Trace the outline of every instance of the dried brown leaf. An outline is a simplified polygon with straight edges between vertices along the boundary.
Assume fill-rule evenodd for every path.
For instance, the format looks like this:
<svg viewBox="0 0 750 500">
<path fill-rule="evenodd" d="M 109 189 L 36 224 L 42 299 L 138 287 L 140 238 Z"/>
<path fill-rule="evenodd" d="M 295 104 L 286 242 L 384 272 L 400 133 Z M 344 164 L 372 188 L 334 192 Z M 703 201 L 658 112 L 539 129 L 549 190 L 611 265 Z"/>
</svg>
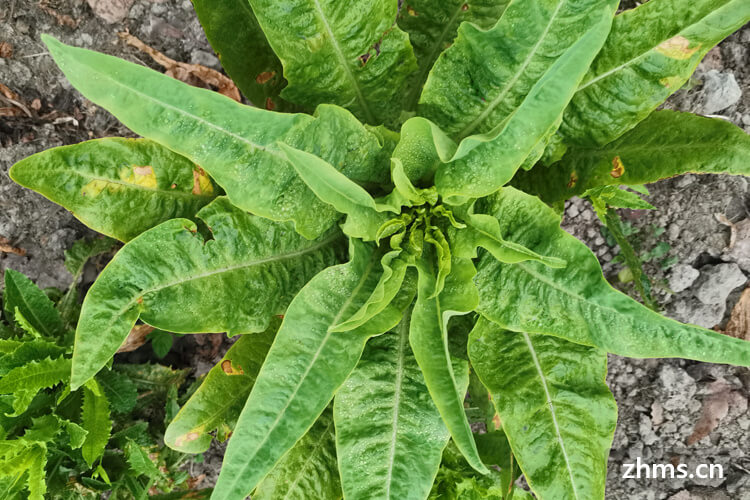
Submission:
<svg viewBox="0 0 750 500">
<path fill-rule="evenodd" d="M 730 336 L 748 341 L 750 341 L 750 286 L 744 290 L 739 299 L 732 312 L 724 333 Z"/>
<path fill-rule="evenodd" d="M 21 256 L 26 256 L 26 250 L 22 248 L 12 246 L 9 239 L 0 236 L 0 252 L 8 253 L 12 253 Z M 0 116 L 2 116 L 2 108 L 0 108 Z"/>
<path fill-rule="evenodd" d="M 126 339 L 117 351 L 116 353 L 131 352 L 139 348 L 146 342 L 148 334 L 152 332 L 154 328 L 148 325 L 135 325 L 132 329 Z"/>
<path fill-rule="evenodd" d="M 10 43 L 6 42 L 0 42 L 0 58 L 11 58 L 13 54 L 13 47 Z"/>
<path fill-rule="evenodd" d="M 119 32 L 118 36 L 128 44 L 147 54 L 157 63 L 165 68 L 165 74 L 194 86 L 208 86 L 216 88 L 218 92 L 238 102 L 241 100 L 240 92 L 232 80 L 218 71 L 201 65 L 179 62 L 172 59 L 146 44 L 128 32 Z"/>
<path fill-rule="evenodd" d="M 687 445 L 689 446 L 699 441 L 710 434 L 718 425 L 722 419 L 726 417 L 728 413 L 730 404 L 733 398 L 731 388 L 722 380 L 717 380 L 710 389 L 713 393 L 704 401 L 701 416 L 696 424 L 692 433 L 687 440 Z"/>
</svg>

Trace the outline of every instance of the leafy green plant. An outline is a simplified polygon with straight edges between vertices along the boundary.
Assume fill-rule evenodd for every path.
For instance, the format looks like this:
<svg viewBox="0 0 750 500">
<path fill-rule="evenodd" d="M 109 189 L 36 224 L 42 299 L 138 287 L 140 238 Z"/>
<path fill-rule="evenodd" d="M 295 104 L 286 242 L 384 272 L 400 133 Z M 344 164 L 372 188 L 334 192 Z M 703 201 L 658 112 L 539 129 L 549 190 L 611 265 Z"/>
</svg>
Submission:
<svg viewBox="0 0 750 500">
<path fill-rule="evenodd" d="M 111 499 L 141 499 L 158 492 L 175 493 L 169 498 L 181 498 L 187 492 L 194 498 L 207 498 L 210 491 L 188 491 L 189 475 L 179 467 L 189 456 L 158 444 L 167 422 L 140 419 L 169 400 L 168 389 L 175 390 L 187 373 L 155 365 L 133 365 L 103 370 L 74 392 L 68 385 L 74 336 L 65 318 L 67 313 L 74 328 L 76 317 L 69 314 L 78 292 L 67 291 L 56 304 L 23 274 L 7 269 L 4 278 L 3 310 L 6 323 L 0 322 L 0 432 L 0 496 L 4 499 L 98 499 L 105 490 Z M 66 265 L 75 278 L 72 287 L 77 288 L 76 283 L 87 260 L 112 248 L 114 242 L 108 239 L 80 240 L 66 254 Z"/>
<path fill-rule="evenodd" d="M 607 186 L 636 186 L 687 172 L 749 173 L 750 137 L 723 120 L 654 109 L 688 80 L 704 53 L 750 18 L 746 0 L 655 0 L 615 16 L 616 0 L 405 1 L 399 10 L 397 1 L 248 0 L 196 1 L 197 11 L 225 67 L 258 108 L 245 106 L 208 90 L 192 88 L 149 69 L 43 37 L 53 57 L 76 89 L 145 138 L 132 142 L 110 139 L 46 151 L 17 163 L 10 176 L 79 214 L 85 223 L 127 242 L 91 288 L 84 302 L 72 359 L 71 387 L 83 387 L 104 367 L 138 319 L 169 332 L 243 334 L 172 421 L 164 438 L 169 446 L 189 453 L 205 450 L 212 438 L 230 439 L 213 499 L 241 499 L 254 490 L 254 498 L 427 498 L 440 468 L 436 496 L 528 498 L 529 493 L 513 487 L 519 469 L 538 499 L 603 499 L 607 457 L 616 421 L 616 404 L 605 383 L 607 352 L 634 357 L 677 357 L 750 366 L 750 343 L 665 318 L 609 287 L 592 252 L 560 228 L 559 204 L 574 195 L 593 194 L 611 206 L 624 197 Z M 473 434 L 464 404 L 467 387 L 491 437 L 501 430 L 507 441 Z M 494 483 L 495 465 L 506 477 Z M 158 162 L 174 154 L 187 159 Z"/>
</svg>

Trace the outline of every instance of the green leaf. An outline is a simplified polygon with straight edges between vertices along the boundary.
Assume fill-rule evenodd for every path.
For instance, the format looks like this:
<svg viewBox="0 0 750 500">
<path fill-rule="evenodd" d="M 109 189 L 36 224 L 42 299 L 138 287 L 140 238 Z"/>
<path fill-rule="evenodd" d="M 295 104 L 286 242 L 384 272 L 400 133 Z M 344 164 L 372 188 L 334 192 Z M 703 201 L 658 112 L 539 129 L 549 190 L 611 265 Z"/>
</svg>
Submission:
<svg viewBox="0 0 750 500">
<path fill-rule="evenodd" d="M 4 376 L 12 369 L 23 366 L 29 362 L 43 359 L 49 357 L 56 358 L 66 353 L 66 349 L 51 342 L 40 339 L 32 339 L 19 344 L 13 351 L 0 357 L 0 377 Z"/>
<path fill-rule="evenodd" d="M 168 354 L 172 347 L 173 343 L 173 334 L 157 329 L 148 334 L 146 338 L 150 340 L 152 349 L 156 357 L 160 359 L 164 358 Z"/>
<path fill-rule="evenodd" d="M 531 47 L 507 51 L 517 63 L 490 80 L 483 80 L 486 88 L 479 91 L 479 115 L 458 132 L 458 137 L 463 139 L 451 163 L 439 165 L 435 177 L 435 184 L 440 194 L 450 203 L 460 204 L 468 197 L 478 197 L 490 194 L 509 181 L 529 155 L 541 156 L 545 143 L 560 121 L 562 113 L 591 61 L 603 42 L 609 29 L 616 0 L 590 0 L 585 7 L 565 0 L 524 0 L 512 3 L 493 31 L 473 33 L 466 38 L 468 50 L 480 50 L 491 42 L 500 45 L 518 37 L 528 40 L 528 16 L 539 13 L 539 4 L 546 4 L 550 18 L 543 23 L 545 36 Z M 494 53 L 481 52 L 482 62 L 474 61 L 470 67 L 483 72 L 487 66 L 484 61 L 493 59 Z M 430 81 L 443 81 L 433 69 L 422 97 L 430 99 Z M 576 39 L 569 24 L 560 20 L 572 16 L 581 36 Z M 464 52 L 445 58 L 446 62 L 457 56 L 460 64 L 466 64 Z M 478 127 L 487 133 L 466 137 Z M 438 85 L 436 92 L 443 97 L 446 89 Z M 463 47 L 460 39 L 452 48 Z M 561 55 L 551 60 L 549 53 Z M 519 51 L 524 54 L 529 50 L 525 57 L 519 58 Z M 453 71 L 452 64 L 446 63 L 449 71 Z M 496 58 L 504 60 L 501 51 Z M 503 68 L 501 63 L 492 68 Z M 513 33 L 521 29 L 524 34 Z M 536 50 L 543 50 L 543 57 Z"/>
<path fill-rule="evenodd" d="M 608 145 L 600 147 L 571 147 L 561 161 L 549 167 L 540 166 L 529 172 L 520 172 L 514 180 L 514 185 L 524 190 L 539 195 L 545 202 L 552 203 L 564 200 L 598 186 L 617 185 L 635 186 L 686 173 L 721 173 L 739 175 L 750 175 L 750 166 L 746 160 L 750 155 L 750 136 L 740 128 L 724 120 L 665 110 L 653 113 L 629 132 Z"/>
<path fill-rule="evenodd" d="M 444 289 L 438 295 L 433 297 L 437 279 L 430 263 L 423 260 L 418 263 L 419 278 L 418 295 L 411 319 L 409 341 L 416 360 L 424 375 L 425 382 L 431 396 L 440 414 L 454 441 L 473 468 L 482 473 L 487 471 L 479 456 L 463 406 L 469 379 L 468 362 L 451 359 L 448 348 L 447 325 L 452 316 L 464 314 L 472 311 L 478 303 L 477 291 L 471 280 L 476 272 L 470 259 L 453 259 L 451 272 L 447 277 Z"/>
<path fill-rule="evenodd" d="M 350 317 L 331 327 L 331 331 L 340 332 L 352 330 L 361 326 L 383 311 L 397 296 L 405 281 L 409 282 L 413 281 L 413 277 L 407 275 L 410 259 L 403 255 L 404 251 L 400 250 L 394 250 L 383 255 L 381 262 L 383 272 L 371 295 L 361 307 Z"/>
<path fill-rule="evenodd" d="M 449 443 L 443 454 L 443 459 L 434 484 L 428 498 L 430 500 L 503 500 L 502 475 L 493 468 L 483 475 L 477 473 L 464 459 L 460 452 L 453 443 Z"/>
<path fill-rule="evenodd" d="M 242 335 L 232 346 L 219 363 L 211 369 L 196 392 L 192 395 L 166 429 L 164 440 L 166 445 L 173 449 L 186 453 L 200 453 L 208 449 L 212 439 L 212 433 L 221 427 L 233 429 L 251 390 L 264 359 L 272 343 L 279 323 L 275 322 L 269 329 L 262 333 Z"/>
<path fill-rule="evenodd" d="M 70 373 L 71 360 L 63 357 L 53 358 L 48 358 L 37 361 L 31 361 L 21 366 L 12 369 L 0 379 L 0 394 L 15 394 L 25 399 L 24 394 L 28 396 L 28 404 L 39 390 L 52 387 L 61 382 L 67 381 Z"/>
<path fill-rule="evenodd" d="M 525 262 L 511 265 L 499 263 L 490 254 L 479 258 L 476 282 L 480 297 L 479 313 L 503 327 L 512 331 L 552 335 L 580 344 L 598 347 L 618 355 L 641 358 L 676 357 L 750 367 L 750 343 L 695 326 L 682 324 L 662 316 L 612 288 L 603 277 L 597 258 L 585 245 L 561 229 L 559 216 L 537 198 L 511 188 L 504 188 L 495 196 L 482 200 L 482 210 L 497 217 L 506 238 L 541 254 L 559 257 L 576 264 L 576 273 L 571 273 L 566 269 L 555 269 L 533 262 Z"/>
<path fill-rule="evenodd" d="M 488 387 L 515 456 L 530 486 L 540 500 L 574 499 L 603 500 L 608 458 L 617 419 L 616 403 L 605 382 L 607 361 L 606 353 L 602 350 L 572 343 L 555 337 L 506 331 L 484 319 L 480 319 L 470 337 L 469 354 L 472 364 L 483 383 Z"/>
<path fill-rule="evenodd" d="M 415 107 L 430 70 L 441 53 L 452 44 L 457 34 L 459 25 L 463 22 L 469 22 L 485 30 L 490 29 L 498 20 L 509 3 L 509 0 L 480 0 L 469 3 L 464 0 L 406 0 L 400 9 L 397 21 L 400 28 L 407 32 L 415 54 L 418 66 L 418 71 L 409 78 L 408 89 L 405 100 L 405 108 L 410 110 Z"/>
<path fill-rule="evenodd" d="M 279 143 L 280 147 L 297 173 L 320 200 L 332 206 L 339 212 L 348 215 L 347 221 L 343 228 L 347 235 L 369 241 L 375 240 L 378 229 L 389 217 L 379 211 L 375 201 L 366 190 L 347 177 L 327 162 L 313 155 Z"/>
<path fill-rule="evenodd" d="M 368 338 L 389 330 L 399 322 L 403 311 L 412 302 L 413 292 L 407 289 L 380 314 L 355 330 L 344 332 L 332 332 L 331 327 L 358 310 L 367 299 L 380 278 L 379 254 L 368 245 L 352 239 L 352 259 L 349 263 L 327 268 L 310 281 L 294 299 L 288 308 L 281 327 L 261 369 L 227 448 L 223 467 L 214 492 L 215 499 L 244 498 L 276 463 L 311 426 L 329 403 L 337 389 L 343 384 L 358 362 Z"/>
<path fill-rule="evenodd" d="M 454 138 L 462 139 L 476 133 L 487 133 L 508 120 L 509 132 L 518 127 L 520 121 L 534 119 L 534 127 L 529 126 L 526 131 L 545 131 L 559 116 L 607 36 L 616 4 L 609 0 L 521 0 L 510 3 L 498 23 L 486 31 L 471 23 L 461 24 L 455 43 L 443 53 L 431 70 L 419 103 L 419 114 L 432 120 Z M 553 120 L 528 114 L 533 109 L 542 112 Z M 560 64 L 564 59 L 577 59 L 577 65 Z M 563 92 L 559 99 L 553 99 L 554 92 Z M 540 134 L 536 133 L 532 139 L 535 144 Z M 548 84 L 547 92 L 538 93 Z M 542 97 L 537 104 L 531 103 Z"/>
<path fill-rule="evenodd" d="M 63 422 L 69 437 L 70 443 L 70 447 L 73 449 L 77 449 L 81 447 L 84 443 L 88 432 L 82 427 L 76 423 L 65 420 Z"/>
<path fill-rule="evenodd" d="M 3 294 L 3 305 L 5 317 L 9 324 L 14 324 L 16 308 L 35 330 L 47 337 L 52 338 L 58 336 L 65 330 L 59 312 L 55 310 L 54 305 L 44 293 L 34 283 L 21 273 L 11 269 L 6 269 L 4 277 L 5 288 Z"/>
<path fill-rule="evenodd" d="M 281 62 L 271 48 L 247 0 L 194 0 L 193 5 L 199 20 L 208 40 L 226 72 L 250 101 L 258 107 L 272 110 L 287 111 L 295 107 L 278 96 L 281 90 L 287 83 L 283 77 Z"/>
<path fill-rule="evenodd" d="M 83 389 L 83 403 L 81 415 L 83 429 L 87 431 L 86 437 L 81 449 L 83 457 L 90 469 L 98 458 L 102 456 L 106 445 L 109 440 L 112 427 L 108 400 L 96 381 L 92 379 L 86 383 Z"/>
<path fill-rule="evenodd" d="M 344 5 L 334 0 L 249 0 L 270 44 L 284 65 L 284 74 L 290 84 L 282 92 L 283 97 L 295 103 L 312 108 L 322 103 L 331 103 L 345 106 L 363 121 L 375 125 L 394 122 L 399 116 L 401 93 L 408 75 L 416 69 L 416 62 L 407 35 L 395 25 L 398 4 L 397 0 L 351 0 Z"/>
<path fill-rule="evenodd" d="M 581 197 L 585 198 L 589 198 L 599 219 L 606 224 L 606 215 L 608 207 L 617 208 L 627 208 L 637 210 L 645 210 L 654 209 L 656 208 L 644 200 L 637 194 L 612 185 L 607 185 L 603 186 L 599 186 L 589 189 L 582 193 Z"/>
<path fill-rule="evenodd" d="M 83 238 L 75 241 L 71 248 L 64 252 L 65 258 L 64 264 L 66 268 L 72 276 L 77 277 L 81 274 L 86 263 L 92 258 L 105 253 L 112 251 L 117 243 L 113 239 L 104 237 L 102 238 Z M 146 229 L 151 228 L 149 225 Z"/>
<path fill-rule="evenodd" d="M 567 142 L 585 145 L 603 145 L 615 139 L 644 119 L 673 93 L 683 86 L 705 54 L 715 45 L 750 20 L 750 4 L 745 0 L 660 0 L 646 3 L 616 16 L 610 34 L 566 111 L 560 131 Z"/>
<path fill-rule="evenodd" d="M 212 231 L 214 239 L 206 241 L 196 230 L 196 224 L 184 219 L 172 220 L 144 233 L 124 246 L 101 274 L 86 296 L 77 330 L 73 361 L 72 387 L 77 388 L 99 370 L 114 354 L 125 339 L 138 318 L 154 327 L 177 333 L 227 332 L 231 335 L 264 330 L 273 315 L 282 314 L 296 292 L 320 270 L 338 261 L 340 234 L 336 230 L 312 242 L 296 234 L 289 223 L 277 223 L 247 213 L 232 206 L 226 198 L 220 197 L 197 214 Z"/>
<path fill-rule="evenodd" d="M 429 397 L 425 397 L 428 390 L 408 342 L 409 330 L 409 317 L 405 316 L 401 323 L 392 331 L 369 340 L 357 367 L 337 393 L 334 400 L 334 418 L 336 422 L 336 446 L 345 498 L 376 498 L 406 500 L 410 499 L 423 500 L 429 491 L 438 468 L 443 450 L 450 436 L 435 405 Z"/>
<path fill-rule="evenodd" d="M 653 310 L 658 311 L 658 305 L 653 298 L 651 294 L 651 282 L 649 278 L 643 270 L 641 258 L 636 254 L 635 250 L 625 234 L 621 219 L 615 210 L 611 208 L 605 208 L 605 212 L 602 218 L 605 225 L 610 232 L 620 249 L 619 255 L 623 258 L 625 264 L 632 275 L 634 284 L 641 297 L 642 302 L 648 307 Z"/>
<path fill-rule="evenodd" d="M 188 158 L 205 169 L 226 192 L 234 205 L 273 220 L 294 221 L 297 231 L 309 238 L 315 238 L 327 230 L 339 217 L 334 209 L 320 202 L 298 177 L 276 145 L 281 140 L 292 147 L 318 155 L 356 182 L 367 184 L 388 182 L 389 160 L 381 154 L 382 147 L 377 136 L 366 129 L 345 109 L 322 104 L 314 115 L 277 113 L 242 105 L 215 92 L 193 87 L 144 67 L 91 51 L 67 46 L 43 34 L 44 40 L 55 60 L 74 86 L 88 98 L 111 112 L 130 129 Z"/>
<path fill-rule="evenodd" d="M 499 223 L 494 217 L 484 214 L 467 213 L 463 219 L 466 223 L 466 228 L 458 229 L 449 233 L 455 255 L 462 258 L 477 258 L 477 248 L 481 246 L 490 252 L 494 258 L 501 262 L 512 264 L 531 260 L 538 261 L 546 265 L 559 268 L 565 267 L 566 263 L 558 258 L 541 256 L 524 247 L 503 239 Z"/>
<path fill-rule="evenodd" d="M 311 498 L 318 500 L 339 500 L 342 496 L 337 464 L 334 422 L 331 412 L 327 410 L 323 412 L 307 433 L 284 456 L 258 486 L 252 496 L 253 500 L 307 500 Z"/>
<path fill-rule="evenodd" d="M 123 241 L 128 241 L 144 231 L 166 220 L 178 217 L 192 218 L 199 209 L 215 197 L 213 183 L 201 169 L 185 158 L 151 141 L 143 139 L 105 138 L 46 150 L 31 156 L 15 164 L 9 173 L 14 181 L 39 193 L 70 211 L 82 222 L 96 231 Z"/>
<path fill-rule="evenodd" d="M 108 401 L 111 409 L 115 413 L 122 414 L 126 414 L 133 410 L 137 402 L 138 392 L 136 387 L 129 377 L 122 373 L 112 370 L 104 370 L 99 372 L 96 378 L 98 384 L 102 390 Z"/>
<path fill-rule="evenodd" d="M 147 451 L 139 444 L 132 440 L 128 440 L 124 450 L 128 464 L 133 472 L 137 475 L 145 475 L 150 479 L 155 479 L 161 477 L 162 474 L 150 457 Z"/>
</svg>

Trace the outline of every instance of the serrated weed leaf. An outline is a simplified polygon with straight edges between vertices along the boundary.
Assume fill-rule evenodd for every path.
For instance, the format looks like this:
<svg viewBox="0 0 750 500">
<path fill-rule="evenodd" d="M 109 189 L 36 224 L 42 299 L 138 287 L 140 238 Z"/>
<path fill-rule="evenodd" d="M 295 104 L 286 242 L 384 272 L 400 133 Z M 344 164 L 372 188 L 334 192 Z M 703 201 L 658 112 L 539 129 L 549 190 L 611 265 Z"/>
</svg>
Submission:
<svg viewBox="0 0 750 500">
<path fill-rule="evenodd" d="M 4 275 L 3 307 L 6 320 L 12 325 L 15 323 L 15 311 L 18 310 L 28 324 L 41 334 L 48 338 L 53 339 L 62 334 L 65 328 L 59 313 L 54 307 L 53 302 L 34 283 L 21 273 L 8 268 Z"/>
</svg>

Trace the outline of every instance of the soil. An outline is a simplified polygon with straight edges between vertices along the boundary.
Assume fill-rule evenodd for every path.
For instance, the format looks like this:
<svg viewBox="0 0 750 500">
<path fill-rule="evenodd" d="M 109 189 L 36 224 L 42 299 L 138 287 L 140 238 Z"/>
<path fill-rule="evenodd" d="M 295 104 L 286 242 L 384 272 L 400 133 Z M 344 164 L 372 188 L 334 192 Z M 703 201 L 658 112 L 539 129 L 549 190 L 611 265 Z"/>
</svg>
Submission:
<svg viewBox="0 0 750 500">
<path fill-rule="evenodd" d="M 16 93 L 28 112 L 16 117 L 0 117 L 0 236 L 26 251 L 26 256 L 0 252 L 0 271 L 10 267 L 25 273 L 42 286 L 68 287 L 71 277 L 63 267 L 63 253 L 76 239 L 93 233 L 56 204 L 11 182 L 6 173 L 14 162 L 48 148 L 98 137 L 133 135 L 107 113 L 76 93 L 53 63 L 38 36 L 47 32 L 67 43 L 108 53 L 159 69 L 147 56 L 123 44 L 116 33 L 126 30 L 173 59 L 220 69 L 188 0 L 96 0 L 3 0 L 0 10 L 0 82 Z M 611 356 L 608 380 L 619 405 L 619 419 L 609 464 L 607 499 L 750 500 L 750 370 L 681 360 L 635 360 Z M 750 185 L 747 178 L 710 175 L 688 175 L 651 185 L 648 199 L 658 211 L 621 211 L 643 255 L 650 253 L 645 266 L 654 283 L 654 296 L 669 317 L 722 329 L 750 275 Z M 667 101 L 666 107 L 723 117 L 750 132 L 750 27 L 746 26 L 709 53 L 695 75 L 692 89 L 680 91 Z M 631 285 L 620 281 L 622 265 L 614 260 L 618 250 L 608 240 L 590 206 L 576 198 L 567 204 L 564 227 L 589 245 L 602 262 L 605 274 L 614 285 L 632 294 Z M 723 479 L 623 479 L 626 464 L 638 459 L 647 464 L 722 464 Z M 168 360 L 179 365 L 189 364 L 204 373 L 228 346 L 194 356 L 194 349 L 204 349 L 207 341 L 182 338 Z M 203 487 L 215 480 L 223 451 L 219 445 L 206 452 L 204 462 L 189 465 L 194 475 L 207 473 Z M 690 440 L 697 425 L 705 437 Z"/>
</svg>

